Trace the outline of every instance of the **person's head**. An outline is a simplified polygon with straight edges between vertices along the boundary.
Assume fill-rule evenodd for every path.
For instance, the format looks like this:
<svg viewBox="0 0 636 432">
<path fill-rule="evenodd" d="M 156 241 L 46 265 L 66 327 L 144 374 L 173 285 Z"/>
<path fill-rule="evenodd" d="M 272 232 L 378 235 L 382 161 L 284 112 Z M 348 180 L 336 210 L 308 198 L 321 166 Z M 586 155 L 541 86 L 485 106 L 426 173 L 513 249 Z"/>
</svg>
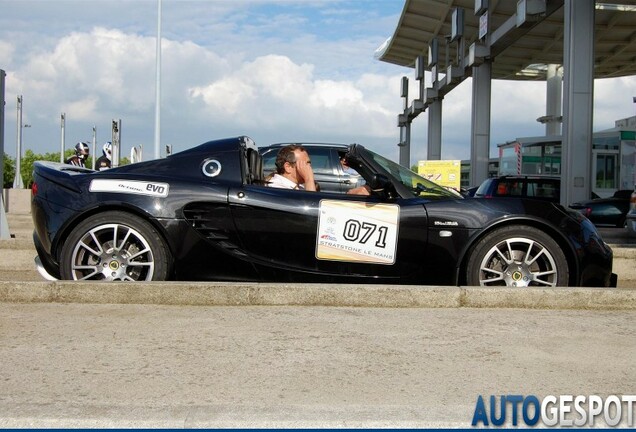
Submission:
<svg viewBox="0 0 636 432">
<path fill-rule="evenodd" d="M 83 142 L 78 142 L 75 146 L 75 152 L 76 156 L 80 159 L 86 159 L 89 155 L 89 145 Z"/>
<path fill-rule="evenodd" d="M 340 156 L 340 162 L 341 164 L 345 169 L 349 167 L 349 166 L 346 160 L 346 156 L 344 154 Z"/>
<path fill-rule="evenodd" d="M 294 144 L 283 147 L 278 153 L 275 161 L 276 168 L 276 172 L 280 175 L 287 177 L 300 184 L 304 183 L 304 178 L 298 173 L 297 166 L 297 161 L 305 161 L 310 163 L 310 158 L 305 148 L 301 145 Z"/>
<path fill-rule="evenodd" d="M 106 142 L 103 146 L 103 153 L 105 157 L 109 160 L 111 160 L 112 154 L 112 143 L 110 142 Z"/>
</svg>

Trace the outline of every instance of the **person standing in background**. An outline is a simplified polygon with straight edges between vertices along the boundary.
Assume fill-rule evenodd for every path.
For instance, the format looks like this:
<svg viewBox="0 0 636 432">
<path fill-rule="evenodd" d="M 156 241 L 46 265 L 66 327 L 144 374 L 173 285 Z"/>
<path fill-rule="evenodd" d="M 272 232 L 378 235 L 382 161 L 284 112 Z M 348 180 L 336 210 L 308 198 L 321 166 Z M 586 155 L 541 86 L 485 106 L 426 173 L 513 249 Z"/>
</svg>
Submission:
<svg viewBox="0 0 636 432">
<path fill-rule="evenodd" d="M 112 142 L 106 142 L 103 147 L 103 155 L 98 158 L 95 166 L 97 171 L 102 171 L 111 168 L 112 164 Z"/>
</svg>

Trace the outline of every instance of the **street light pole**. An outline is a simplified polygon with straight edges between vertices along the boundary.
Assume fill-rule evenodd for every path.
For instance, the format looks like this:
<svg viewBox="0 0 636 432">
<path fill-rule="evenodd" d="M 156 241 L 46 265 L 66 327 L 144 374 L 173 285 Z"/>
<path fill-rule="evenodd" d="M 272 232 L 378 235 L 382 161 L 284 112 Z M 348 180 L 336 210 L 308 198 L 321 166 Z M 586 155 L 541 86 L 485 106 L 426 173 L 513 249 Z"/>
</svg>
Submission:
<svg viewBox="0 0 636 432">
<path fill-rule="evenodd" d="M 65 140 L 65 113 L 61 113 L 61 134 L 60 155 L 60 163 L 64 163 L 65 162 L 64 158 Z"/>
<path fill-rule="evenodd" d="M 161 11 L 162 7 L 161 0 L 159 0 L 157 5 L 158 9 L 157 31 L 156 52 L 156 89 L 155 112 L 154 158 L 158 160 L 161 156 L 160 150 L 161 114 Z"/>
<path fill-rule="evenodd" d="M 96 156 L 96 126 L 94 125 L 92 129 L 93 133 L 92 138 L 92 169 L 95 170 L 97 154 Z"/>
<path fill-rule="evenodd" d="M 22 135 L 22 94 L 17 97 L 17 139 L 16 162 L 16 167 L 14 180 L 13 185 L 13 189 L 23 189 L 24 187 L 23 180 L 21 175 Z"/>
<path fill-rule="evenodd" d="M 11 237 L 5 212 L 4 201 L 4 143 L 5 95 L 5 80 L 6 74 L 4 70 L 0 69 L 0 179 L 1 183 L 0 192 L 0 239 L 9 239 Z"/>
</svg>

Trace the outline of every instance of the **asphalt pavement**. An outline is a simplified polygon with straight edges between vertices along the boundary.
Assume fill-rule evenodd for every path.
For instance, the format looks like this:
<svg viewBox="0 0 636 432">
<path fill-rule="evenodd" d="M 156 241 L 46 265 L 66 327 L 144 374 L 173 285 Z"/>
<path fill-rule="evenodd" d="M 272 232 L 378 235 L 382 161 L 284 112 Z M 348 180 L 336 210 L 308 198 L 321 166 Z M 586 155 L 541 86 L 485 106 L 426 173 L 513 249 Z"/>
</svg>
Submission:
<svg viewBox="0 0 636 432">
<path fill-rule="evenodd" d="M 375 308 L 279 306 L 201 307 L 186 306 L 40 303 L 32 304 L 0 303 L 0 428 L 74 428 L 221 428 L 390 427 L 395 428 L 470 427 L 478 396 L 503 395 L 614 395 L 633 394 L 636 384 L 636 311 L 618 311 L 446 308 Z"/>
</svg>

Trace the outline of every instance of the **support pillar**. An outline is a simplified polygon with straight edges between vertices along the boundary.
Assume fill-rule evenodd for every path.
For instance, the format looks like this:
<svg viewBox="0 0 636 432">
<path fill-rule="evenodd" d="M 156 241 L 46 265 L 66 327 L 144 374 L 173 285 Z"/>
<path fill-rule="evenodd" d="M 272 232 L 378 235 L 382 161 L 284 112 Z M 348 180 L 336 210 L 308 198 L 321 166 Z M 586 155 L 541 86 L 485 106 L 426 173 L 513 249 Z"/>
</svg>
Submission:
<svg viewBox="0 0 636 432">
<path fill-rule="evenodd" d="M 592 152 L 594 52 L 594 24 L 595 0 L 565 0 L 564 7 L 564 102 L 561 187 L 561 204 L 566 205 L 578 201 L 589 199 L 591 195 Z"/>
<path fill-rule="evenodd" d="M 411 121 L 409 120 L 400 130 L 401 137 L 399 151 L 399 164 L 404 167 L 410 169 L 410 155 L 411 133 Z"/>
<path fill-rule="evenodd" d="M 492 69 L 490 61 L 486 61 L 480 65 L 472 68 L 472 113 L 471 136 L 471 150 L 470 187 L 479 186 L 488 176 L 490 136 L 491 87 L 491 81 Z"/>
<path fill-rule="evenodd" d="M 442 126 L 442 99 L 438 97 L 428 108 L 428 132 L 427 155 L 427 160 L 441 160 Z"/>
<path fill-rule="evenodd" d="M 405 75 L 401 81 L 401 96 L 403 100 L 403 113 L 399 117 L 398 123 L 400 127 L 399 158 L 399 164 L 407 168 L 410 168 L 410 158 L 411 124 L 412 119 L 410 117 L 408 98 L 408 79 Z"/>
</svg>

